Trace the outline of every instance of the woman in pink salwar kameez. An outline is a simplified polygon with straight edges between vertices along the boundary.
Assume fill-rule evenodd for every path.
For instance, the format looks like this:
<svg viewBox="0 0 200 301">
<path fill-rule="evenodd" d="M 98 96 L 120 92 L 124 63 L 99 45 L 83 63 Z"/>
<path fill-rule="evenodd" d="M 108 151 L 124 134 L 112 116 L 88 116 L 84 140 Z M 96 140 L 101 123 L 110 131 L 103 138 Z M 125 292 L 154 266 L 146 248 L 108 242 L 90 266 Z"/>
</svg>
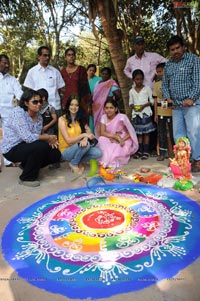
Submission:
<svg viewBox="0 0 200 301">
<path fill-rule="evenodd" d="M 105 67 L 101 70 L 101 74 L 102 80 L 97 83 L 94 89 L 93 100 L 92 111 L 93 109 L 94 118 L 95 136 L 99 138 L 100 132 L 100 124 L 101 118 L 104 113 L 104 104 L 107 99 L 112 99 L 119 100 L 121 96 L 121 93 L 118 85 L 115 80 L 111 79 L 111 69 L 107 67 Z"/>
<path fill-rule="evenodd" d="M 131 123 L 126 115 L 119 112 L 116 100 L 107 100 L 104 105 L 104 110 L 105 114 L 101 118 L 101 124 L 99 141 L 98 145 L 103 152 L 103 156 L 99 159 L 99 163 L 105 168 L 109 167 L 113 168 L 117 168 L 122 166 L 128 163 L 130 156 L 136 152 L 138 148 L 138 142 L 136 134 L 134 129 Z"/>
</svg>

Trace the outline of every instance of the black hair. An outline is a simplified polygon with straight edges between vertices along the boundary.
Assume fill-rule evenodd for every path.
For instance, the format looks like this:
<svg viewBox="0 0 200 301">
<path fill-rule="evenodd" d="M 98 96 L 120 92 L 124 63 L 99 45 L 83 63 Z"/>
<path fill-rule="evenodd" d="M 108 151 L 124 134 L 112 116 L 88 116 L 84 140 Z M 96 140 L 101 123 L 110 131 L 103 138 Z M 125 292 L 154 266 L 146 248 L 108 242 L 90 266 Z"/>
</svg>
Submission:
<svg viewBox="0 0 200 301">
<path fill-rule="evenodd" d="M 92 67 L 95 69 L 95 73 L 97 69 L 97 68 L 95 64 L 90 64 L 87 66 L 87 70 Z"/>
<path fill-rule="evenodd" d="M 107 71 L 107 72 L 111 78 L 112 73 L 111 68 L 107 67 L 105 67 L 101 69 L 101 73 L 105 71 Z"/>
<path fill-rule="evenodd" d="M 3 58 L 8 60 L 9 62 L 9 57 L 5 54 L 0 54 L 0 62 Z"/>
<path fill-rule="evenodd" d="M 181 46 L 184 46 L 184 42 L 182 38 L 180 36 L 176 35 L 172 36 L 169 40 L 168 39 L 167 46 L 168 51 L 170 47 L 175 44 L 180 43 Z"/>
<path fill-rule="evenodd" d="M 44 49 L 49 51 L 50 54 L 51 52 L 51 51 L 49 47 L 47 46 L 42 46 L 38 48 L 37 53 L 40 57 L 42 54 L 42 50 Z"/>
<path fill-rule="evenodd" d="M 87 123 L 87 118 L 84 112 L 80 106 L 80 98 L 78 94 L 72 94 L 67 100 L 67 102 L 65 112 L 66 118 L 68 122 L 67 125 L 70 129 L 72 121 L 70 113 L 69 108 L 70 105 L 72 100 L 75 99 L 78 101 L 79 106 L 79 110 L 77 112 L 75 119 L 75 121 L 78 121 L 80 125 L 82 133 L 86 132 L 85 131 L 85 126 Z"/>
<path fill-rule="evenodd" d="M 132 73 L 132 77 L 133 81 L 134 79 L 137 75 L 142 75 L 142 76 L 144 80 L 144 73 L 141 69 L 137 69 L 133 71 Z"/>
<path fill-rule="evenodd" d="M 74 48 L 70 47 L 66 49 L 65 52 L 65 57 L 69 51 L 71 51 L 75 54 L 73 55 L 76 56 L 76 52 Z"/>
<path fill-rule="evenodd" d="M 40 94 L 41 98 L 45 97 L 45 100 L 48 101 L 48 97 L 49 95 L 47 90 L 43 88 L 36 91 Z"/>
<path fill-rule="evenodd" d="M 119 112 L 118 102 L 114 99 L 112 98 L 108 98 L 105 102 L 104 105 L 104 109 L 107 103 L 111 103 L 114 107 L 118 109 L 116 113 L 117 115 Z"/>
<path fill-rule="evenodd" d="M 19 106 L 25 110 L 23 111 L 27 111 L 28 109 L 25 103 L 25 102 L 29 102 L 32 98 L 36 96 L 40 96 L 41 99 L 41 97 L 38 91 L 33 90 L 29 89 L 27 89 L 22 95 L 19 102 Z"/>
<path fill-rule="evenodd" d="M 167 63 L 162 62 L 164 63 L 159 63 L 156 67 L 156 69 L 159 68 L 165 69 L 164 68 L 166 64 Z"/>
</svg>

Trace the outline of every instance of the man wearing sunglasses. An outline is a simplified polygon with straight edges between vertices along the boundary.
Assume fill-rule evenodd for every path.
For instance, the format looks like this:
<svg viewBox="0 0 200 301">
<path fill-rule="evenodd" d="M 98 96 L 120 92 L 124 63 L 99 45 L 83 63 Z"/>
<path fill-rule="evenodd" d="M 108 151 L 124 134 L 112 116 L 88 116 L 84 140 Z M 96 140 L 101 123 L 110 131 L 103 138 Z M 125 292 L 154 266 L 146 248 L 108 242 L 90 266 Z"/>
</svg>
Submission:
<svg viewBox="0 0 200 301">
<path fill-rule="evenodd" d="M 17 79 L 9 74 L 10 64 L 9 57 L 5 54 L 0 54 L 0 119 L 1 117 L 3 136 L 4 134 L 4 127 L 6 120 L 7 120 L 10 113 L 13 109 L 16 104 L 17 104 L 17 100 L 19 100 L 23 92 L 19 83 Z M 4 159 L 4 165 L 8 167 L 9 166 L 16 166 L 5 158 Z M 0 163 L 0 170 L 1 168 L 1 161 Z"/>
<path fill-rule="evenodd" d="M 58 118 L 61 114 L 61 102 L 59 93 L 61 92 L 61 87 L 62 89 L 65 85 L 64 80 L 63 80 L 59 70 L 49 64 L 51 56 L 50 48 L 46 46 L 43 46 L 39 47 L 37 52 L 38 58 L 38 64 L 29 70 L 25 79 L 24 86 L 31 89 L 35 90 L 35 91 L 43 88 L 47 90 L 49 95 L 49 99 L 48 100 L 50 104 L 54 107 L 58 116 Z"/>
</svg>

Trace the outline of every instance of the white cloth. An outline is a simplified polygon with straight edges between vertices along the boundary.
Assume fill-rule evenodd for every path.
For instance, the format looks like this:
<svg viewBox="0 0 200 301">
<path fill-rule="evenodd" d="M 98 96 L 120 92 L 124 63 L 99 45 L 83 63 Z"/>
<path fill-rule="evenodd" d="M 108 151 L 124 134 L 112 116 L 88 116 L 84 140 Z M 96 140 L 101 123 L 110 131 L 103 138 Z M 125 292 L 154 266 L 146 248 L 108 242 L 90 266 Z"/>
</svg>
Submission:
<svg viewBox="0 0 200 301">
<path fill-rule="evenodd" d="M 132 56 L 127 60 L 126 65 L 124 69 L 124 72 L 126 76 L 132 79 L 132 72 L 137 69 L 143 70 L 144 74 L 144 85 L 146 85 L 150 87 L 150 88 L 154 88 L 153 87 L 154 76 L 156 75 L 156 66 L 160 63 L 167 62 L 168 60 L 162 56 L 156 53 L 150 52 L 146 52 L 146 50 L 140 59 L 136 54 Z"/>
<path fill-rule="evenodd" d="M 19 101 L 23 92 L 20 84 L 16 78 L 7 73 L 3 75 L 0 71 L 0 115 L 2 119 L 2 126 L 3 136 L 4 134 L 4 127 L 6 120 L 7 120 L 10 113 L 13 109 L 14 107 L 14 100 L 15 96 Z M 4 158 L 4 165 L 9 165 L 11 162 Z M 1 167 L 1 162 L 0 165 Z"/>
<path fill-rule="evenodd" d="M 4 75 L 0 72 L 0 114 L 2 118 L 3 119 L 7 117 L 14 106 L 14 98 L 15 96 L 18 100 L 20 99 L 23 92 L 20 84 L 16 78 L 12 76 L 8 73 Z"/>
<path fill-rule="evenodd" d="M 35 90 L 37 90 L 43 88 L 47 90 L 49 95 L 48 100 L 48 101 L 56 110 L 60 110 L 61 108 L 61 104 L 60 97 L 58 91 L 59 89 L 64 87 L 65 83 L 62 77 L 60 71 L 53 67 L 54 66 L 49 65 L 45 68 L 40 65 L 40 63 L 37 64 L 37 65 L 31 68 L 28 72 L 23 85 L 28 88 Z"/>
<path fill-rule="evenodd" d="M 149 102 L 153 105 L 154 101 L 154 100 L 152 96 L 152 91 L 148 86 L 144 86 L 140 92 L 139 93 L 135 90 L 134 86 L 129 92 L 129 105 L 143 105 Z M 140 112 L 133 110 L 132 111 L 132 118 L 135 118 L 137 114 L 138 115 L 142 118 L 144 113 L 149 116 L 153 115 L 152 114 L 152 110 L 150 106 L 147 106 Z"/>
</svg>

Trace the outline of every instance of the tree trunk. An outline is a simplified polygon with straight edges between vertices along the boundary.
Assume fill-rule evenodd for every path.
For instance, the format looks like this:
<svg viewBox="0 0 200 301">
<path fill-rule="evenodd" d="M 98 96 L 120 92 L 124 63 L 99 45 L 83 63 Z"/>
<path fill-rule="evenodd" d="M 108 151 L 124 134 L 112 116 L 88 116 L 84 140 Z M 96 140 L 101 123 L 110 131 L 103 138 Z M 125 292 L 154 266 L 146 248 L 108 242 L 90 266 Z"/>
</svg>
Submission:
<svg viewBox="0 0 200 301">
<path fill-rule="evenodd" d="M 131 81 L 125 76 L 123 72 L 126 62 L 126 58 L 123 51 L 122 44 L 122 32 L 117 27 L 116 16 L 112 0 L 103 1 L 105 0 L 95 0 L 96 7 L 99 18 L 100 17 L 105 36 L 108 43 L 110 53 L 111 57 L 119 83 L 121 89 L 125 113 L 130 116 L 129 99 L 129 90 L 131 87 Z"/>
<path fill-rule="evenodd" d="M 199 25 L 198 17 L 196 17 L 196 20 L 192 15 L 191 10 L 188 8 L 175 8 L 175 12 L 176 26 L 177 34 L 182 37 L 185 37 L 188 51 L 189 51 L 198 55 L 199 55 L 200 51 L 200 23 Z"/>
</svg>

